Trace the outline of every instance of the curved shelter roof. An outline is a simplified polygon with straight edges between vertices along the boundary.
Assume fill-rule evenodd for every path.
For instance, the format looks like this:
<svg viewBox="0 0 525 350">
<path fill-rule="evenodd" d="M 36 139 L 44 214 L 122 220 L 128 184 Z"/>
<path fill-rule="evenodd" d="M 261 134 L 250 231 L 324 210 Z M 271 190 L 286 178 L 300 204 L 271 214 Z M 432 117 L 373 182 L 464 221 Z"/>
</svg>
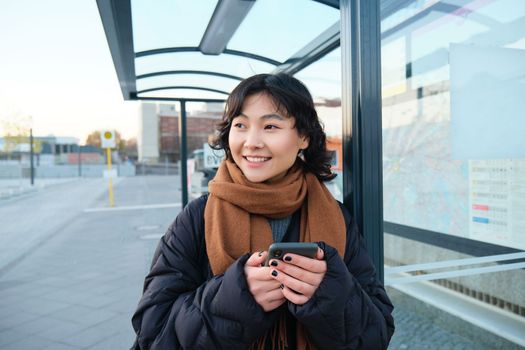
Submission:
<svg viewBox="0 0 525 350">
<path fill-rule="evenodd" d="M 206 0 L 198 1 L 170 0 L 152 2 L 148 0 L 97 0 L 99 10 L 123 95 L 125 100 L 147 99 L 162 100 L 224 100 L 240 80 L 258 73 L 283 72 L 295 74 L 340 46 L 339 0 L 296 0 L 274 1 L 236 0 Z"/>
</svg>

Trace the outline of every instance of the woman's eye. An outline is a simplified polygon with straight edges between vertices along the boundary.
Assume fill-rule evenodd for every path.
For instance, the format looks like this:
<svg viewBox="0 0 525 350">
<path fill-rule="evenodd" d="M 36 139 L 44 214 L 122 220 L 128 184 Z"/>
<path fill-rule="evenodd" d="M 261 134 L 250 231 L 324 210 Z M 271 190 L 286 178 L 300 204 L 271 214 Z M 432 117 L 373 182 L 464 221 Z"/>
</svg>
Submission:
<svg viewBox="0 0 525 350">
<path fill-rule="evenodd" d="M 232 125 L 236 128 L 244 128 L 245 126 L 241 123 L 235 123 Z"/>
<path fill-rule="evenodd" d="M 266 125 L 265 128 L 266 129 L 270 130 L 279 129 L 279 127 L 275 125 Z"/>
</svg>

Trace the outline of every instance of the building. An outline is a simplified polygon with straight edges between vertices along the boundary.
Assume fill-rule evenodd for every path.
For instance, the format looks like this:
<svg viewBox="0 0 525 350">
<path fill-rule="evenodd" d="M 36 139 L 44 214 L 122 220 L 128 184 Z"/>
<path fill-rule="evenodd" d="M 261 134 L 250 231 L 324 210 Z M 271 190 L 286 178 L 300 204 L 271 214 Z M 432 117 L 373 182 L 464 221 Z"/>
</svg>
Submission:
<svg viewBox="0 0 525 350">
<path fill-rule="evenodd" d="M 99 164 L 104 163 L 105 158 L 99 148 L 91 146 L 80 146 L 78 138 L 63 136 L 34 136 L 34 162 L 35 166 L 57 165 L 70 164 L 77 164 L 80 156 L 81 162 L 87 164 Z M 0 150 L 1 160 L 6 161 L 14 161 L 26 164 L 30 164 L 30 148 L 29 137 L 20 139 L 16 142 L 4 138 L 0 138 Z"/>
<path fill-rule="evenodd" d="M 138 146 L 139 162 L 148 163 L 175 163 L 180 159 L 179 146 L 179 112 L 176 105 L 168 104 L 164 104 L 142 103 L 140 120 Z M 223 110 L 222 104 L 212 103 L 205 103 L 202 109 L 194 109 L 187 111 L 187 140 L 188 154 L 198 149 L 202 149 L 204 143 L 207 143 L 209 139 L 213 134 L 217 123 L 221 118 Z"/>
</svg>

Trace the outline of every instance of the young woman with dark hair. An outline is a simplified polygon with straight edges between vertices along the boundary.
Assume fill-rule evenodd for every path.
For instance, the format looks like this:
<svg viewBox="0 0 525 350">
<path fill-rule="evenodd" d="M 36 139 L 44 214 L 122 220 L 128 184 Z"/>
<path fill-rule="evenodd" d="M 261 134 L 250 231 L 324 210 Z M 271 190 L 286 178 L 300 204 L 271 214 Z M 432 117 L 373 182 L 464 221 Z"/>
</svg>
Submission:
<svg viewBox="0 0 525 350">
<path fill-rule="evenodd" d="M 391 304 L 364 247 L 363 240 L 345 207 L 334 199 L 322 182 L 336 177 L 331 171 L 325 136 L 309 92 L 301 82 L 285 74 L 260 74 L 242 81 L 229 96 L 218 136 L 212 147 L 225 150 L 226 155 L 209 187 L 209 194 L 193 201 L 182 211 L 161 240 L 154 255 L 151 270 L 145 280 L 144 293 L 132 320 L 137 336 L 134 349 L 386 349 L 394 330 Z M 316 242 L 319 248 L 316 256 L 311 258 L 289 253 L 282 260 L 270 259 L 270 266 L 263 266 L 271 242 Z"/>
</svg>

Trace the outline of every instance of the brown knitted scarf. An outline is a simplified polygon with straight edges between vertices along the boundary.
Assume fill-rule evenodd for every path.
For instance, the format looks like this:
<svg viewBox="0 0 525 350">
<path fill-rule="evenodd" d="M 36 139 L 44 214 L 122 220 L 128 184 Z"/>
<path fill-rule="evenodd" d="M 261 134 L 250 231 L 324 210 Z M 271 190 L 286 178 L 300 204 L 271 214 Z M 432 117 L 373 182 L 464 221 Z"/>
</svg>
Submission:
<svg viewBox="0 0 525 350">
<path fill-rule="evenodd" d="M 253 183 L 247 180 L 233 161 L 225 160 L 221 164 L 215 177 L 209 184 L 209 196 L 204 213 L 206 248 L 212 271 L 216 275 L 222 273 L 238 258 L 247 253 L 267 250 L 269 245 L 273 242 L 271 228 L 267 218 L 285 218 L 301 208 L 300 241 L 309 242 L 323 241 L 336 248 L 340 255 L 344 255 L 346 240 L 344 219 L 338 204 L 327 189 L 313 174 L 303 171 L 301 165 L 296 163 L 283 178 L 271 183 Z M 298 349 L 313 349 L 306 339 L 298 323 Z M 281 339 L 287 337 L 280 333 Z M 281 329 L 276 332 L 282 333 L 282 324 Z"/>
</svg>

